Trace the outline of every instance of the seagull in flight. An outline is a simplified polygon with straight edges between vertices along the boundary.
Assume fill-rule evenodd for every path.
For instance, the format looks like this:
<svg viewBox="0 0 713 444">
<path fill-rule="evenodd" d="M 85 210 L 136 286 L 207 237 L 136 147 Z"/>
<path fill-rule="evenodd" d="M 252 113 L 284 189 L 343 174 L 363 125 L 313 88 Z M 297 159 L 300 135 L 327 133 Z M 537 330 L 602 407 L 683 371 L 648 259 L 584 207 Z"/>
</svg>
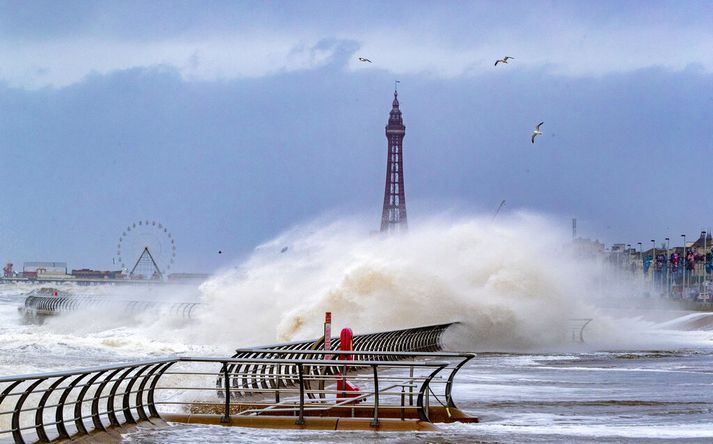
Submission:
<svg viewBox="0 0 713 444">
<path fill-rule="evenodd" d="M 499 64 L 497 63 L 502 63 L 507 64 L 509 59 L 514 59 L 514 57 L 506 56 L 502 59 L 499 59 L 495 62 L 494 66 L 496 66 Z"/>
<path fill-rule="evenodd" d="M 371 63 L 373 62 L 367 58 L 359 57 L 358 56 L 358 60 L 362 62 L 366 62 Z"/>
<path fill-rule="evenodd" d="M 531 138 L 531 142 L 534 144 L 536 136 L 541 135 L 542 135 L 542 131 L 541 133 L 540 129 L 544 122 L 540 122 L 536 127 L 532 134 Z"/>
</svg>

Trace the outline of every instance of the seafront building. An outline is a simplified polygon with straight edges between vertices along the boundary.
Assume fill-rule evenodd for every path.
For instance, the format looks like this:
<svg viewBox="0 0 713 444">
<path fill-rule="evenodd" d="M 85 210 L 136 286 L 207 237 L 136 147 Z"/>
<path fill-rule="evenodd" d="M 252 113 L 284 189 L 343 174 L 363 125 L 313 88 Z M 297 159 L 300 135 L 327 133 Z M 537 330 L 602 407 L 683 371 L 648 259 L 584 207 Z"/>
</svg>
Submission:
<svg viewBox="0 0 713 444">
<path fill-rule="evenodd" d="M 713 239 L 710 233 L 701 230 L 701 235 L 692 242 L 682 241 L 682 245 L 672 246 L 669 239 L 658 245 L 652 240 L 649 249 L 644 249 L 644 243 L 628 244 L 618 243 L 613 245 L 608 249 L 598 249 L 599 253 L 603 259 L 621 273 L 630 275 L 641 280 L 651 293 L 677 299 L 688 299 L 708 302 L 712 302 L 713 270 Z M 581 240 L 580 243 L 593 242 L 588 240 Z"/>
</svg>

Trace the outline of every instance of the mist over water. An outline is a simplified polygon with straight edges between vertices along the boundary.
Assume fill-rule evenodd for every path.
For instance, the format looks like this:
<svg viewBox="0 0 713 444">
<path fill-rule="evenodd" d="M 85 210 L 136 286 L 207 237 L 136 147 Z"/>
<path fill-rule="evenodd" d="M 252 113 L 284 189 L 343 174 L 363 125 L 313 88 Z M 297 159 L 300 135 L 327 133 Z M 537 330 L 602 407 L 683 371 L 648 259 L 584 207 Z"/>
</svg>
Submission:
<svg viewBox="0 0 713 444">
<path fill-rule="evenodd" d="M 129 313 L 119 309 L 122 300 L 182 299 L 188 296 L 181 293 L 192 292 L 186 288 L 140 288 L 121 286 L 80 286 L 70 283 L 54 285 L 60 291 L 78 297 L 90 296 L 106 300 L 108 304 L 47 317 L 41 325 L 26 322 L 18 308 L 23 305 L 27 293 L 49 284 L 12 283 L 0 285 L 0 373 L 4 375 L 99 365 L 109 362 L 126 362 L 149 356 L 165 356 L 180 353 L 204 354 L 213 352 L 209 346 L 187 344 L 180 334 L 181 330 L 189 327 L 185 321 L 165 316 L 161 312 Z M 197 299 L 197 288 L 192 288 L 193 299 Z"/>
<path fill-rule="evenodd" d="M 351 218 L 324 224 L 322 220 L 297 226 L 260 246 L 241 263 L 221 271 L 201 285 L 123 286 L 80 287 L 70 283 L 58 286 L 63 291 L 117 302 L 53 316 L 42 325 L 23 325 L 17 310 L 27 292 L 39 286 L 7 284 L 1 288 L 0 368 L 29 370 L 91 365 L 95 363 L 180 354 L 205 355 L 228 355 L 237 347 L 320 337 L 325 311 L 333 312 L 333 335 L 350 326 L 356 334 L 460 321 L 443 336 L 448 349 L 470 351 L 530 352 L 629 349 L 654 349 L 668 346 L 711 345 L 711 316 L 680 314 L 680 321 L 671 321 L 677 314 L 658 324 L 645 319 L 637 309 L 613 314 L 600 306 L 611 307 L 642 293 L 641 282 L 613 272 L 600 262 L 578 256 L 572 249 L 570 235 L 544 216 L 524 212 L 502 217 L 493 223 L 490 216 L 455 217 L 443 215 L 411 227 L 407 234 L 386 236 L 368 231 L 371 226 Z M 172 315 L 167 308 L 177 302 L 202 302 L 189 321 Z M 572 341 L 572 318 L 593 318 L 585 332 L 585 344 Z M 153 301 L 166 303 L 155 310 L 126 312 L 121 301 Z"/>
</svg>

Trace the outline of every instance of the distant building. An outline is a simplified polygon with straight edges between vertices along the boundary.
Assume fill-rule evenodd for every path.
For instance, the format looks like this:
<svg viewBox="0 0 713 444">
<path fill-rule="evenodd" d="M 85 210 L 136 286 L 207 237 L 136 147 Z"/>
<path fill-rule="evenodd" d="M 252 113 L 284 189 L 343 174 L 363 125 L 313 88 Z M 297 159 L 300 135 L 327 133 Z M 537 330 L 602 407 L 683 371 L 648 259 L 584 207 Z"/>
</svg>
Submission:
<svg viewBox="0 0 713 444">
<path fill-rule="evenodd" d="M 71 275 L 79 279 L 123 279 L 126 277 L 121 270 L 115 271 L 104 271 L 88 269 L 84 269 L 72 270 Z"/>
<path fill-rule="evenodd" d="M 64 262 L 24 262 L 23 267 L 22 276 L 28 278 L 41 278 L 60 279 L 71 278 L 67 273 L 67 264 Z"/>
<path fill-rule="evenodd" d="M 626 244 L 620 243 L 616 243 L 611 246 L 611 252 L 626 252 L 627 248 Z"/>
<path fill-rule="evenodd" d="M 709 233 L 701 232 L 700 237 L 695 241 L 687 246 L 687 248 L 695 250 L 698 253 L 704 254 L 710 251 L 711 247 L 713 247 L 713 236 Z"/>
<path fill-rule="evenodd" d="M 605 250 L 605 244 L 596 240 L 581 238 L 575 238 L 572 242 L 574 252 L 577 256 L 584 257 L 595 257 L 603 254 Z"/>
</svg>

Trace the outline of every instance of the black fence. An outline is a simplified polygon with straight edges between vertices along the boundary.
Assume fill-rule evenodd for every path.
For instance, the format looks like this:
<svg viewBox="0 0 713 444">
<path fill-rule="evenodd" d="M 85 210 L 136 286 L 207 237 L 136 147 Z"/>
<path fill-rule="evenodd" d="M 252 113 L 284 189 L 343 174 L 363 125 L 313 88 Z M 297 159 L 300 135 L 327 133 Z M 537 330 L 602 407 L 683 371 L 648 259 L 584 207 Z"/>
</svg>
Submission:
<svg viewBox="0 0 713 444">
<path fill-rule="evenodd" d="M 200 307 L 201 303 L 168 303 L 153 301 L 143 301 L 119 300 L 107 297 L 93 296 L 31 296 L 27 297 L 21 310 L 26 318 L 40 317 L 75 311 L 82 309 L 104 309 L 116 312 L 130 314 L 148 312 L 154 312 L 184 319 L 190 319 Z"/>
<path fill-rule="evenodd" d="M 293 415 L 296 425 L 304 425 L 310 415 L 327 415 L 344 407 L 368 409 L 373 412 L 372 426 L 379 426 L 381 408 L 387 406 L 401 408 L 402 418 L 413 417 L 429 422 L 432 397 L 446 408 L 455 406 L 451 394 L 455 374 L 475 355 L 458 353 L 394 352 L 290 352 L 256 349 L 245 351 L 259 357 L 247 358 L 184 357 L 68 371 L 0 378 L 0 440 L 11 438 L 15 443 L 44 442 L 72 438 L 161 418 L 167 414 L 174 422 L 199 410 L 220 416 L 222 422 L 227 423 L 238 416 Z M 223 380 L 222 394 L 216 394 L 215 379 L 218 374 Z M 347 378 L 354 384 L 347 395 L 345 386 L 339 384 Z M 250 383 L 234 386 L 235 381 L 244 380 Z M 275 399 L 264 399 L 267 393 Z M 349 355 L 352 360 L 339 360 Z"/>
</svg>

